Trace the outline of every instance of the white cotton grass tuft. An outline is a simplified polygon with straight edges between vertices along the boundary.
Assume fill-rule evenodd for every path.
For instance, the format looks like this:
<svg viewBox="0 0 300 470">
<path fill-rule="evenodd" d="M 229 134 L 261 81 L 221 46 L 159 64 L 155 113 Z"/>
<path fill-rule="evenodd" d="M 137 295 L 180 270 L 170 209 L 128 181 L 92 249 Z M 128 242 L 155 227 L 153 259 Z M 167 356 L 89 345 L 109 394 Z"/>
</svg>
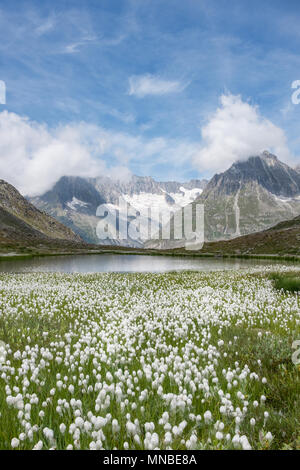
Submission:
<svg viewBox="0 0 300 470">
<path fill-rule="evenodd" d="M 20 442 L 18 438 L 13 438 L 11 441 L 11 447 L 13 448 L 17 448 L 20 444 Z"/>
</svg>

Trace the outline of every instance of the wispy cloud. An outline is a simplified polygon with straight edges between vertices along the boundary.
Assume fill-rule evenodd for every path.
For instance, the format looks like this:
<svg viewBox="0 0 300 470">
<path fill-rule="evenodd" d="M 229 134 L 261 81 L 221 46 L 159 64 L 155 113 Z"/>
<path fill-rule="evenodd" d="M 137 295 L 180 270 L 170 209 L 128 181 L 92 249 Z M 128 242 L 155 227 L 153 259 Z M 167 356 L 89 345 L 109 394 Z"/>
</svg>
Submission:
<svg viewBox="0 0 300 470">
<path fill-rule="evenodd" d="M 146 75 L 132 76 L 129 79 L 129 87 L 128 94 L 137 96 L 137 97 L 141 98 L 147 95 L 162 95 L 172 93 L 177 93 L 182 91 L 188 84 L 183 84 L 178 81 L 174 81 L 163 79 L 158 76 L 147 74 Z"/>
<path fill-rule="evenodd" d="M 79 40 L 69 44 L 65 45 L 61 51 L 63 53 L 69 54 L 78 53 L 82 47 L 89 44 L 97 41 L 97 37 L 95 36 L 86 36 Z"/>
<path fill-rule="evenodd" d="M 95 104 L 94 102 L 94 107 L 100 111 L 102 113 L 108 115 L 125 123 L 132 123 L 135 121 L 135 117 L 132 113 L 126 112 L 122 112 L 119 110 L 113 107 L 106 105 L 105 104 L 100 102 L 96 102 Z"/>
<path fill-rule="evenodd" d="M 38 37 L 42 36 L 47 33 L 53 30 L 56 24 L 56 20 L 54 16 L 52 16 L 41 22 L 35 29 L 35 33 Z"/>
<path fill-rule="evenodd" d="M 120 44 L 126 39 L 127 35 L 125 34 L 124 34 L 117 35 L 119 36 L 108 38 L 101 38 L 99 42 L 100 45 L 107 46 L 116 46 Z"/>
<path fill-rule="evenodd" d="M 61 51 L 63 53 L 71 54 L 80 52 L 81 48 L 91 43 L 96 43 L 100 46 L 109 47 L 113 47 L 119 45 L 127 37 L 123 34 L 118 36 L 110 38 L 99 37 L 95 36 L 86 36 L 79 40 L 69 44 L 65 45 Z"/>
</svg>

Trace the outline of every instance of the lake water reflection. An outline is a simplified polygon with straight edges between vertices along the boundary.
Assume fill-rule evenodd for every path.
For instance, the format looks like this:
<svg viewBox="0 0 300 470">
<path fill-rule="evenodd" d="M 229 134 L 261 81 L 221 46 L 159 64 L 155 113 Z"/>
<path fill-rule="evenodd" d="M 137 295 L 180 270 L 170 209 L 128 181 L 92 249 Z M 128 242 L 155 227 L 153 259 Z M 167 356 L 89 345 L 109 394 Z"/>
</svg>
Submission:
<svg viewBox="0 0 300 470">
<path fill-rule="evenodd" d="M 0 261 L 0 272 L 53 272 L 76 273 L 119 272 L 164 272 L 174 270 L 197 270 L 206 271 L 239 269 L 257 265 L 261 266 L 280 263 L 274 260 L 242 259 L 202 258 L 163 256 L 131 255 L 105 254 L 99 255 L 78 255 L 37 257 L 26 259 L 17 259 Z"/>
</svg>

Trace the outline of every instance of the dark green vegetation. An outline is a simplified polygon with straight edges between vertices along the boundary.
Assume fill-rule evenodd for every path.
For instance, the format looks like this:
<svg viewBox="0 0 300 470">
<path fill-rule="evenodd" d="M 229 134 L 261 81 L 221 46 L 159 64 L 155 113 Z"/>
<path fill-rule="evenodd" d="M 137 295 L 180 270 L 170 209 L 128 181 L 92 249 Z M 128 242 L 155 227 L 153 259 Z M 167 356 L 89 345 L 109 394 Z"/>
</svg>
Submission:
<svg viewBox="0 0 300 470">
<path fill-rule="evenodd" d="M 282 274 L 274 273 L 269 277 L 273 280 L 275 289 L 283 289 L 284 291 L 295 292 L 299 292 L 300 290 L 300 277 L 295 275 L 291 273 L 287 274 Z"/>
</svg>

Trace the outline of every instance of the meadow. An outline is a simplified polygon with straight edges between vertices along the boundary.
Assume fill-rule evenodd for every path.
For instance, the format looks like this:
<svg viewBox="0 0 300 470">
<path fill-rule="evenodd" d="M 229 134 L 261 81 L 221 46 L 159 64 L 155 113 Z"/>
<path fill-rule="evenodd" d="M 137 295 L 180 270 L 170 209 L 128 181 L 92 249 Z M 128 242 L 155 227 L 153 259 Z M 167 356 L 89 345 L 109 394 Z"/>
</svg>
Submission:
<svg viewBox="0 0 300 470">
<path fill-rule="evenodd" d="M 270 274 L 275 268 L 270 266 L 223 272 L 172 272 L 165 274 L 0 274 L 0 449 L 188 449 L 300 449 L 300 366 L 292 360 L 293 342 L 300 338 L 300 299 L 298 293 L 275 287 Z M 300 273 L 294 268 L 277 266 L 276 272 Z"/>
</svg>

